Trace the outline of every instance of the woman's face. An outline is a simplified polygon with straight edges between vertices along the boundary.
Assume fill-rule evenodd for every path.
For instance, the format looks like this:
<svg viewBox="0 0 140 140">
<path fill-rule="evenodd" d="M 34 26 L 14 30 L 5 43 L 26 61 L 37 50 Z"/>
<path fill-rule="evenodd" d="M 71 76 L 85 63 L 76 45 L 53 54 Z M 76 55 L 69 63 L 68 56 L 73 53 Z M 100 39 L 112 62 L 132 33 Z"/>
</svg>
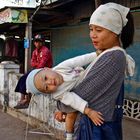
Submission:
<svg viewBox="0 0 140 140">
<path fill-rule="evenodd" d="M 90 37 L 92 41 L 93 45 L 95 48 L 96 49 L 103 50 L 114 47 L 114 46 L 118 46 L 120 45 L 119 43 L 119 39 L 118 35 L 117 35 L 114 33 L 102 27 L 95 25 L 90 25 Z"/>
<path fill-rule="evenodd" d="M 35 87 L 40 91 L 44 93 L 51 93 L 56 91 L 59 85 L 61 85 L 63 82 L 63 77 L 59 74 L 52 70 L 48 68 L 45 68 L 36 74 L 34 79 Z"/>
</svg>

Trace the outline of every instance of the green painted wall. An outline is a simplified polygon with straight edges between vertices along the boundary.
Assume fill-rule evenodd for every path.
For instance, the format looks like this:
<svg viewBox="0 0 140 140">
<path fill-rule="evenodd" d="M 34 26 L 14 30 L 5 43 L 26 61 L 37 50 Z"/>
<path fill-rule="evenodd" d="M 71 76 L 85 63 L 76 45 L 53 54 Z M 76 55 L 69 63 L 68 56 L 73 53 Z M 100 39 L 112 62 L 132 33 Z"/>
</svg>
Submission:
<svg viewBox="0 0 140 140">
<path fill-rule="evenodd" d="M 79 55 L 89 52 L 93 51 L 95 49 L 92 46 L 89 36 L 89 30 L 88 23 L 84 23 L 86 24 L 81 24 L 76 26 L 72 26 L 60 28 L 56 28 L 52 30 L 52 46 L 51 44 L 53 55 L 54 61 L 54 65 L 55 65 L 66 59 Z"/>
</svg>

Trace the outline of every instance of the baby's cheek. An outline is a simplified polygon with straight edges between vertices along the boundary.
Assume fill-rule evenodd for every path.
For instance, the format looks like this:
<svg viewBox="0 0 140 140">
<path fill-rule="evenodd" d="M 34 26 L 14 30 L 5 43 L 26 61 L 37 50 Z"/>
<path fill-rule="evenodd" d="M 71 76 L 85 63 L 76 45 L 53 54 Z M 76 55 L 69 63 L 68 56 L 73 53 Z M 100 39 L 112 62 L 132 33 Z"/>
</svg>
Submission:
<svg viewBox="0 0 140 140">
<path fill-rule="evenodd" d="M 52 91 L 55 92 L 57 90 L 58 86 L 56 85 L 52 87 Z"/>
</svg>

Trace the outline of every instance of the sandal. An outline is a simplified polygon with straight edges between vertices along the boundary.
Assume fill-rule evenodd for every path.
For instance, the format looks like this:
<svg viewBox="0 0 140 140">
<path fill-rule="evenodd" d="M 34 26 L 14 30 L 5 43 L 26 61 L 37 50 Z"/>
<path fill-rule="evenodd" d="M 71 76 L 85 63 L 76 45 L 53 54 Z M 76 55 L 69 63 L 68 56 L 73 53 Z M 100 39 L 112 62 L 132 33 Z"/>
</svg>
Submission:
<svg viewBox="0 0 140 140">
<path fill-rule="evenodd" d="M 15 106 L 13 107 L 16 109 L 24 109 L 28 108 L 29 104 L 30 103 L 27 103 L 23 104 L 19 103 Z"/>
</svg>

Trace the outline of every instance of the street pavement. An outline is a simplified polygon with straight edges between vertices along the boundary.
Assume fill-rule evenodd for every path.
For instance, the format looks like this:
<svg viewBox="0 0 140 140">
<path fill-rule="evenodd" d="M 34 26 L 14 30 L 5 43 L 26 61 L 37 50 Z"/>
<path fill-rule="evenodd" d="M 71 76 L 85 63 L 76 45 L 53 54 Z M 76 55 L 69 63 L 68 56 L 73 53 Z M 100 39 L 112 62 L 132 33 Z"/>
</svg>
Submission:
<svg viewBox="0 0 140 140">
<path fill-rule="evenodd" d="M 6 113 L 2 112 L 1 108 L 0 111 L 0 140 L 25 140 L 25 133 L 26 123 L 18 119 L 13 117 L 10 115 Z M 123 121 L 123 130 L 124 140 L 140 140 L 140 121 L 136 121 L 128 119 L 125 118 Z M 28 134 L 27 140 L 56 140 L 58 136 L 52 137 L 46 135 L 32 134 Z"/>
</svg>

